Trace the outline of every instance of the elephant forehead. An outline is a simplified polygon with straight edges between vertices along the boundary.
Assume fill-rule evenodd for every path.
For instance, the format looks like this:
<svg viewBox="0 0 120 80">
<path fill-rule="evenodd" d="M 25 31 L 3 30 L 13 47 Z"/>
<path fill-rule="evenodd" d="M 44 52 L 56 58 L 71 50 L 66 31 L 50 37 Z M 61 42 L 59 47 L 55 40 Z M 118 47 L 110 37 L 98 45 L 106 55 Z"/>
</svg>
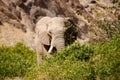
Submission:
<svg viewBox="0 0 120 80">
<path fill-rule="evenodd" d="M 47 31 L 50 32 L 55 33 L 59 32 L 63 32 L 64 31 L 64 27 L 61 26 L 63 25 L 59 25 L 57 24 L 55 25 L 54 25 L 48 28 Z"/>
<path fill-rule="evenodd" d="M 58 25 L 64 25 L 64 23 L 65 19 L 61 17 L 54 17 L 53 19 L 52 17 L 52 21 L 51 19 L 52 23 L 60 24 Z"/>
<path fill-rule="evenodd" d="M 49 24 L 48 23 L 49 29 L 53 30 L 57 30 L 55 31 L 59 30 L 63 30 L 64 28 L 64 19 L 62 18 L 53 18 Z"/>
</svg>

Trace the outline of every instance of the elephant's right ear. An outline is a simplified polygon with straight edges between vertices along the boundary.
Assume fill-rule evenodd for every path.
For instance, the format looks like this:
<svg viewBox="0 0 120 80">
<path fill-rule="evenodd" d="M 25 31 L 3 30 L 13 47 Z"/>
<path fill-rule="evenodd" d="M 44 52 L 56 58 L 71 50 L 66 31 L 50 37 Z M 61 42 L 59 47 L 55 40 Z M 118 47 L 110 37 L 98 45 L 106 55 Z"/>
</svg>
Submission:
<svg viewBox="0 0 120 80">
<path fill-rule="evenodd" d="M 65 26 L 63 27 L 68 28 L 72 26 L 71 20 L 72 19 L 68 17 L 66 18 L 65 19 L 65 23 L 64 21 Z"/>
<path fill-rule="evenodd" d="M 50 37 L 46 32 L 43 32 L 43 33 L 39 35 L 40 40 L 42 44 L 49 45 L 50 45 L 51 38 Z"/>
</svg>

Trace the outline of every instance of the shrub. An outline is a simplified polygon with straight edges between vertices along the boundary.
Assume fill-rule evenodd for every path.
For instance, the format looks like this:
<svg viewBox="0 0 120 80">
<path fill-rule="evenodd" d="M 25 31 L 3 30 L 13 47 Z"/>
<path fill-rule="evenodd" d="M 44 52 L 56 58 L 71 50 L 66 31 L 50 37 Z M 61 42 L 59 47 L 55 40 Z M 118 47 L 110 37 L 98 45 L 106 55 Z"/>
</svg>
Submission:
<svg viewBox="0 0 120 80">
<path fill-rule="evenodd" d="M 120 38 L 116 38 L 116 39 L 110 41 L 103 44 L 103 43 L 95 45 L 94 48 L 94 50 L 96 54 L 91 58 L 92 66 L 94 69 L 95 75 L 98 76 L 99 76 L 100 80 L 106 80 L 104 79 L 108 78 L 108 80 L 111 78 L 113 78 L 113 80 L 118 80 L 120 79 L 119 74 L 120 76 L 120 67 L 119 62 L 120 64 L 119 60 L 120 62 L 120 43 L 119 45 Z"/>
<path fill-rule="evenodd" d="M 35 56 L 35 52 L 30 50 L 30 49 L 23 44 L 22 43 L 18 43 L 14 46 L 11 46 L 7 47 L 9 46 L 4 46 L 0 47 L 0 79 L 4 78 L 5 77 L 14 77 L 18 76 L 23 77 L 26 73 L 26 72 L 30 70 L 31 66 L 35 64 L 36 63 L 35 59 L 36 61 Z"/>
<path fill-rule="evenodd" d="M 98 43 L 92 44 L 88 46 L 83 45 L 82 47 L 79 43 L 72 44 L 74 45 L 69 46 L 65 49 L 64 49 L 59 52 L 55 54 L 54 54 L 52 58 L 46 58 L 45 56 L 44 60 L 45 60 L 43 64 L 40 65 L 40 68 L 34 68 L 32 72 L 31 70 L 24 78 L 26 80 L 33 80 L 31 79 L 40 80 L 94 80 L 98 79 L 103 80 L 108 79 L 118 80 L 120 79 L 119 74 L 120 76 L 120 48 L 119 48 L 120 46 L 119 41 L 120 43 L 120 38 L 117 38 L 108 42 L 102 43 Z"/>
</svg>

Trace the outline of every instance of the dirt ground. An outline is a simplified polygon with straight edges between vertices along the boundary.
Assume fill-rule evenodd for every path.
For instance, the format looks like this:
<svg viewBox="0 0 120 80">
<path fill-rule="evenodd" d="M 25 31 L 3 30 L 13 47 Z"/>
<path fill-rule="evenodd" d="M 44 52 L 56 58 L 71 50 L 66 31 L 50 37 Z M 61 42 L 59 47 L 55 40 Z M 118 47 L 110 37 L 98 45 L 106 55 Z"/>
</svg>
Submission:
<svg viewBox="0 0 120 80">
<path fill-rule="evenodd" d="M 24 32 L 20 29 L 19 29 L 8 23 L 4 23 L 3 25 L 0 25 L 0 46 L 4 44 L 5 45 L 10 46 L 16 44 L 17 42 L 21 42 L 28 46 L 32 49 L 34 49 L 34 34 L 36 33 L 34 33 L 30 31 L 29 31 L 26 33 Z"/>
</svg>

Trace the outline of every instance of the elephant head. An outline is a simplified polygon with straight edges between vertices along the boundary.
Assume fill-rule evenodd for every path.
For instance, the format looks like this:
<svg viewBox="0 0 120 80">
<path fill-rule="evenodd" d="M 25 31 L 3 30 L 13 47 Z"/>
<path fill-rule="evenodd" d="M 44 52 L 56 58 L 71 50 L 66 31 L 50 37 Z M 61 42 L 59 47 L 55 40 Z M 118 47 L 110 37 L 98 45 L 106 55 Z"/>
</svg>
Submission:
<svg viewBox="0 0 120 80">
<path fill-rule="evenodd" d="M 40 62 L 40 55 L 45 54 L 43 53 L 47 53 L 48 58 L 50 54 L 52 52 L 53 48 L 56 48 L 57 52 L 58 51 L 63 48 L 65 47 L 64 33 L 66 30 L 64 23 L 69 19 L 67 18 L 68 19 L 61 17 L 56 17 L 52 18 L 48 17 L 44 17 L 38 21 L 36 25 L 36 30 L 35 28 L 36 33 L 35 42 L 37 54 L 38 62 Z M 49 46 L 49 48 L 47 49 L 45 49 L 45 46 Z"/>
<path fill-rule="evenodd" d="M 50 24 L 49 22 L 47 32 L 51 37 L 51 41 L 50 48 L 48 52 L 48 53 L 52 53 L 51 52 L 53 48 L 54 47 L 55 47 L 57 51 L 58 51 L 63 48 L 64 48 L 65 44 L 64 35 L 65 30 L 66 32 L 66 28 L 64 27 L 65 25 L 64 24 L 66 20 L 65 18 L 59 17 L 54 17 L 53 19 L 52 17 Z"/>
</svg>

